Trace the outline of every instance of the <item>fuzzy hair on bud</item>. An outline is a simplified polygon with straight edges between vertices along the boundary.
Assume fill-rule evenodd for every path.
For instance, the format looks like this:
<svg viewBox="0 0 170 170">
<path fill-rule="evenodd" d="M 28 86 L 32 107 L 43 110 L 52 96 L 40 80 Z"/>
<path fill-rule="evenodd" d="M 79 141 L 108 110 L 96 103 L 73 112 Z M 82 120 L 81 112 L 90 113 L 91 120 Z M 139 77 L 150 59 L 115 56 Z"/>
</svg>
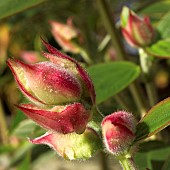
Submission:
<svg viewBox="0 0 170 170">
<path fill-rule="evenodd" d="M 110 115 L 106 116 L 103 120 L 101 125 L 102 127 L 102 132 L 105 146 L 107 150 L 108 151 L 113 154 L 113 155 L 118 156 L 124 153 L 126 153 L 132 144 L 135 138 L 135 134 L 137 122 L 134 116 L 130 113 L 123 111 L 119 111 L 114 113 L 113 113 Z"/>
</svg>

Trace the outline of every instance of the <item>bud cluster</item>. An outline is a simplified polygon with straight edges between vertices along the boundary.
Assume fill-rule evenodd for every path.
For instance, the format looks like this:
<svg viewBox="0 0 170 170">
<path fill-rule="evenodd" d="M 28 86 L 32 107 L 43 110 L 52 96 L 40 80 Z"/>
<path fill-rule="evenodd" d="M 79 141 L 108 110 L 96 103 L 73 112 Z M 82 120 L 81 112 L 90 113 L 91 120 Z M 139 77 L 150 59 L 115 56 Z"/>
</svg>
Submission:
<svg viewBox="0 0 170 170">
<path fill-rule="evenodd" d="M 62 156 L 69 159 L 84 159 L 92 156 L 95 151 L 101 147 L 100 143 L 100 139 L 97 133 L 93 129 L 87 128 L 87 123 L 91 120 L 93 108 L 95 104 L 95 93 L 93 84 L 88 74 L 77 61 L 63 54 L 43 40 L 44 44 L 50 53 L 43 53 L 43 56 L 50 60 L 32 64 L 27 64 L 16 59 L 10 59 L 6 62 L 10 68 L 21 91 L 33 104 L 26 104 L 16 105 L 21 110 L 30 118 L 42 127 L 48 130 L 46 134 L 36 139 L 30 140 L 32 143 L 39 144 L 46 144 L 50 146 Z M 86 151 L 82 150 L 86 147 Z"/>
</svg>

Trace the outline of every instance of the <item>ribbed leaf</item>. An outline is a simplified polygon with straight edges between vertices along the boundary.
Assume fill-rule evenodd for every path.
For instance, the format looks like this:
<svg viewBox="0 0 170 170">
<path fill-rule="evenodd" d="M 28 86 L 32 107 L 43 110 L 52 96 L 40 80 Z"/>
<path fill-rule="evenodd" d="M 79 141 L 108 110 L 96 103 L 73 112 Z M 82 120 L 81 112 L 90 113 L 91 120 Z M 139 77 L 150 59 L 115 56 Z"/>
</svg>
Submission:
<svg viewBox="0 0 170 170">
<path fill-rule="evenodd" d="M 159 32 L 162 38 L 170 38 L 170 26 L 169 28 L 170 24 L 169 26 L 170 20 L 170 12 L 169 12 L 163 17 L 162 17 L 157 27 L 157 29 Z"/>
<path fill-rule="evenodd" d="M 154 44 L 149 47 L 146 48 L 146 51 L 150 54 L 157 57 L 164 58 L 170 58 L 170 49 L 169 47 L 170 43 L 170 39 L 165 39 L 158 41 Z"/>
<path fill-rule="evenodd" d="M 139 76 L 140 72 L 140 70 L 138 66 L 132 63 L 128 62 L 111 62 L 109 63 L 100 64 L 90 67 L 88 70 L 89 73 L 93 81 L 95 88 L 97 96 L 97 102 L 98 104 L 106 100 L 112 96 L 118 93 L 125 88 L 131 83 Z"/>
<path fill-rule="evenodd" d="M 170 125 L 170 98 L 167 98 L 156 105 L 143 117 L 137 126 L 136 139 L 136 141 L 138 141 L 142 139 L 144 139 L 154 134 L 155 134 L 163 129 L 169 125 Z"/>
<path fill-rule="evenodd" d="M 1 0 L 0 5 L 0 19 L 7 17 L 11 15 L 13 15 L 19 12 L 31 7 L 39 4 L 47 0 Z"/>
</svg>

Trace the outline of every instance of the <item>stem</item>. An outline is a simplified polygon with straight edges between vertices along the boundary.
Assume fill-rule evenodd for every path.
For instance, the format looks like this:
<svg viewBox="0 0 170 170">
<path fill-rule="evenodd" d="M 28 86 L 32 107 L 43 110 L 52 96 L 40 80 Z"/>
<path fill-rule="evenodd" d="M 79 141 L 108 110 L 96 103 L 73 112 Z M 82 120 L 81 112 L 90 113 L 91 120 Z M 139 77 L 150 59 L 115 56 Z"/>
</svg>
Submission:
<svg viewBox="0 0 170 170">
<path fill-rule="evenodd" d="M 131 158 L 121 157 L 123 158 L 119 158 L 119 160 L 123 168 L 123 170 L 138 170 L 134 163 L 133 159 Z"/>
<path fill-rule="evenodd" d="M 109 6 L 107 4 L 105 0 L 97 0 L 99 11 L 103 19 L 103 21 L 105 24 L 106 29 L 110 35 L 111 36 L 111 40 L 113 44 L 117 54 L 118 59 L 121 60 L 126 60 L 126 54 L 123 45 L 119 36 L 119 34 L 115 26 L 114 21 L 110 16 L 112 16 L 109 10 Z M 142 115 L 145 113 L 146 113 L 145 105 L 144 103 L 137 87 L 135 84 L 131 84 L 129 88 L 131 93 L 132 94 L 137 106 L 139 110 Z"/>
<path fill-rule="evenodd" d="M 122 109 L 126 109 L 127 111 L 131 111 L 129 104 L 125 101 L 127 100 L 123 100 L 125 99 L 121 96 L 120 95 L 120 94 L 116 95 L 114 97 L 117 102 L 124 108 Z"/>
<path fill-rule="evenodd" d="M 93 62 L 89 56 L 86 50 L 80 47 L 80 53 L 85 61 L 86 61 L 87 64 L 92 65 Z"/>
<path fill-rule="evenodd" d="M 101 16 L 103 19 L 104 24 L 108 33 L 110 34 L 112 43 L 113 43 L 114 47 L 116 50 L 118 59 L 120 60 L 124 60 L 125 58 L 126 54 L 124 50 L 122 42 L 121 41 L 121 37 L 120 39 L 119 34 L 114 24 L 114 18 L 110 18 L 111 14 L 109 10 L 108 6 L 105 0 L 97 0 L 99 11 L 101 15 Z"/>
<path fill-rule="evenodd" d="M 98 105 L 94 106 L 93 111 L 93 119 L 95 122 L 100 124 L 104 117 L 100 111 L 99 110 L 97 106 Z"/>
<path fill-rule="evenodd" d="M 98 51 L 101 51 L 106 48 L 106 47 L 110 41 L 111 38 L 110 35 L 107 34 L 99 45 L 98 47 Z"/>
<path fill-rule="evenodd" d="M 157 97 L 155 88 L 151 80 L 151 75 L 150 77 L 152 62 L 149 57 L 147 53 L 141 48 L 139 50 L 140 60 L 141 68 L 144 76 L 145 84 L 146 91 L 149 99 L 150 108 L 151 107 L 157 103 Z"/>
<path fill-rule="evenodd" d="M 104 117 L 101 113 L 97 107 L 96 105 L 93 109 L 93 122 L 92 120 L 90 125 L 90 121 L 88 125 L 90 128 L 91 124 L 93 128 L 97 133 L 98 131 L 98 133 L 101 137 L 102 139 L 101 127 L 101 123 Z M 107 159 L 106 155 L 104 151 L 102 151 L 100 152 L 100 156 L 101 162 L 100 160 L 101 165 L 101 169 L 104 170 L 109 170 L 108 162 Z"/>
<path fill-rule="evenodd" d="M 144 102 L 142 99 L 142 95 L 140 95 L 140 91 L 139 90 L 137 86 L 136 88 L 136 84 L 132 83 L 133 84 L 129 85 L 129 90 L 130 88 L 131 94 L 132 94 L 138 108 L 141 114 L 141 116 L 145 115 L 147 111 L 146 110 Z"/>
<path fill-rule="evenodd" d="M 7 144 L 8 142 L 8 133 L 6 121 L 4 112 L 1 99 L 0 97 L 0 133 L 2 141 L 3 144 Z"/>
</svg>

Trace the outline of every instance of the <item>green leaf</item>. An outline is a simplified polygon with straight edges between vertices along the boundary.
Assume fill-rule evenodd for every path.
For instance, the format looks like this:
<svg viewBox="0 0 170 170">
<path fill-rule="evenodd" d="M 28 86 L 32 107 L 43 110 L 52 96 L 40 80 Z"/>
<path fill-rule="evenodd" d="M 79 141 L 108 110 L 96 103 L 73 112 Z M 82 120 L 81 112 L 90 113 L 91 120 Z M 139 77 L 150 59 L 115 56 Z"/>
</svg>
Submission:
<svg viewBox="0 0 170 170">
<path fill-rule="evenodd" d="M 169 12 L 163 17 L 162 17 L 157 27 L 157 31 L 158 30 L 160 34 L 163 39 L 166 38 L 170 38 L 170 12 Z"/>
<path fill-rule="evenodd" d="M 19 165 L 17 169 L 18 170 L 30 170 L 30 153 L 28 152 L 21 163 Z"/>
<path fill-rule="evenodd" d="M 22 146 L 21 144 L 20 147 L 16 149 L 15 153 L 14 151 L 12 158 L 11 156 L 10 165 L 12 166 L 13 165 L 17 165 L 15 164 L 19 162 L 18 161 L 24 158 L 28 152 L 29 152 L 36 146 L 31 143 L 27 141 L 26 140 L 23 144 L 22 142 Z"/>
<path fill-rule="evenodd" d="M 20 122 L 26 118 L 26 116 L 21 112 L 23 111 L 18 110 L 17 111 L 16 115 L 12 121 L 10 128 L 10 132 L 11 134 L 16 127 L 17 127 Z"/>
<path fill-rule="evenodd" d="M 162 0 L 164 1 L 155 2 L 152 4 L 147 6 L 140 11 L 140 13 L 142 13 L 146 15 L 153 15 L 157 17 L 158 16 L 165 14 L 167 12 L 169 12 L 170 6 L 170 1 L 168 0 L 166 1 Z"/>
<path fill-rule="evenodd" d="M 170 147 L 168 146 L 164 146 L 166 147 L 159 148 L 155 148 L 155 149 L 144 152 L 142 152 L 140 151 L 135 154 L 135 162 L 137 166 L 138 166 L 140 170 L 146 170 L 146 168 L 157 170 L 159 170 L 162 168 L 158 167 L 158 163 L 162 164 L 164 161 L 164 160 L 168 158 L 170 151 Z M 152 166 L 156 166 L 155 164 L 157 163 L 157 168 Z"/>
<path fill-rule="evenodd" d="M 25 138 L 29 136 L 31 136 L 32 133 L 36 130 L 37 126 L 32 120 L 28 119 L 21 121 L 18 125 L 14 130 L 12 134 L 13 135 L 14 135 L 18 137 Z"/>
<path fill-rule="evenodd" d="M 146 52 L 154 56 L 162 58 L 170 58 L 170 39 L 166 39 L 158 41 L 157 42 L 149 47 L 146 48 Z"/>
<path fill-rule="evenodd" d="M 28 8 L 32 7 L 41 3 L 47 0 L 2 0 L 0 3 L 0 19 L 7 17 L 11 15 L 13 15 Z"/>
<path fill-rule="evenodd" d="M 142 139 L 144 139 L 155 134 L 163 129 L 169 125 L 170 125 L 170 98 L 168 98 L 160 102 L 151 109 L 141 120 L 137 126 L 136 139 L 136 141 L 138 141 Z"/>
<path fill-rule="evenodd" d="M 136 65 L 130 62 L 122 62 L 116 61 L 118 62 L 113 62 L 95 65 L 89 68 L 88 71 L 93 81 L 95 87 L 97 100 L 97 104 L 98 104 L 106 100 L 112 96 L 118 93 L 128 86 L 131 83 L 139 76 L 140 72 L 140 68 Z"/>
</svg>

